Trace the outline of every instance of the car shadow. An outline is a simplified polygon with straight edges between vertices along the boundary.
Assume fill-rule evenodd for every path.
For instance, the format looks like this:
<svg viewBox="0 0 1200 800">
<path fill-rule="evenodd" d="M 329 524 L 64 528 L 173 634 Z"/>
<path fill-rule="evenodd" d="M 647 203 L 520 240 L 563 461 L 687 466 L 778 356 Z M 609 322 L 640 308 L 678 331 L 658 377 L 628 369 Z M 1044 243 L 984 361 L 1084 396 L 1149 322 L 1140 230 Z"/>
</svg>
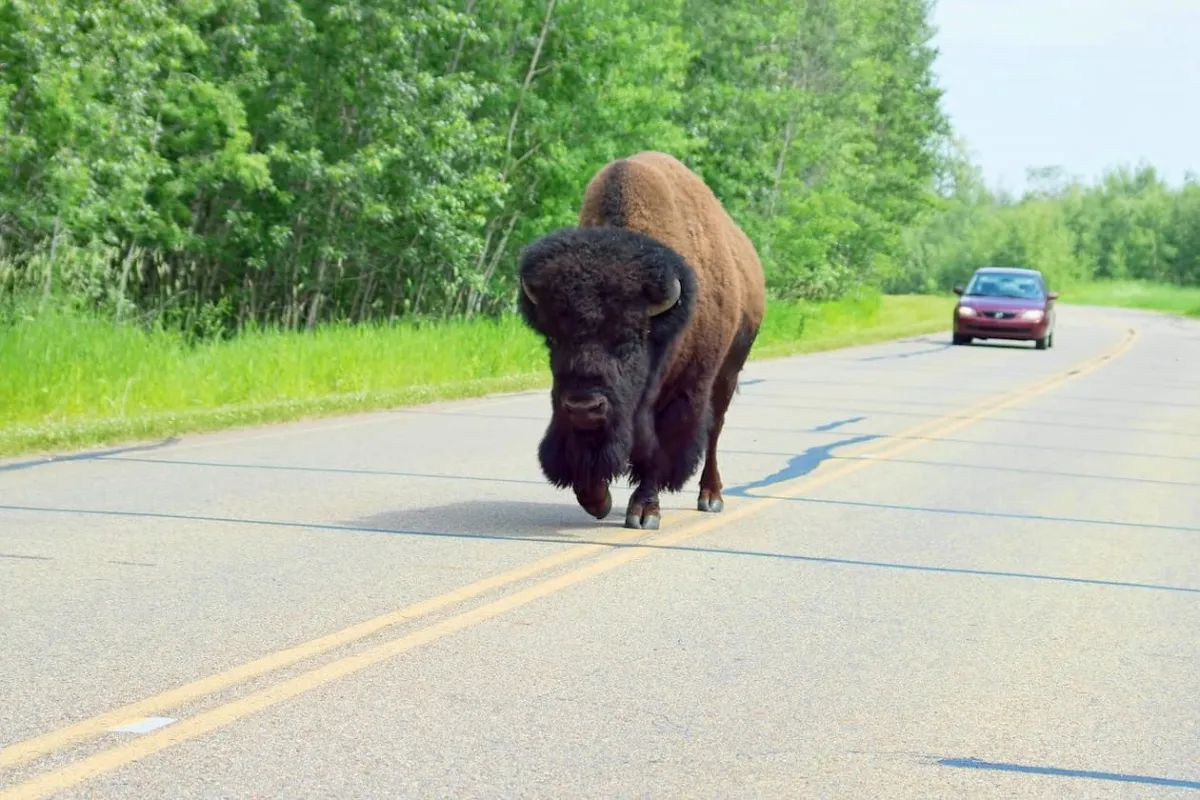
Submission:
<svg viewBox="0 0 1200 800">
<path fill-rule="evenodd" d="M 1035 349 L 1034 341 L 1008 340 L 996 339 L 982 340 L 975 338 L 968 344 L 959 347 L 968 347 L 988 349 L 1008 350 L 1017 349 Z"/>
</svg>

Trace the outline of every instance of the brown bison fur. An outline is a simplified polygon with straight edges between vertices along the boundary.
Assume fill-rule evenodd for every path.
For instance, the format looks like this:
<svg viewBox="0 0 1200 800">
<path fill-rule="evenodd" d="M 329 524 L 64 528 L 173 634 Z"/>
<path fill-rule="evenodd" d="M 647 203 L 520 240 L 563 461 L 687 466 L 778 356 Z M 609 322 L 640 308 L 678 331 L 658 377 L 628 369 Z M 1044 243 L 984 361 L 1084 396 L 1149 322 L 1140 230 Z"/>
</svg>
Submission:
<svg viewBox="0 0 1200 800">
<path fill-rule="evenodd" d="M 705 456 L 698 501 L 699 511 L 718 512 L 724 508 L 716 452 L 725 414 L 765 313 L 763 269 L 751 242 L 698 175 L 670 155 L 646 151 L 606 164 L 586 186 L 578 226 L 553 232 L 525 248 L 520 257 L 520 310 L 527 323 L 546 339 L 553 378 L 552 417 L 537 453 L 546 479 L 560 488 L 572 487 L 581 506 L 598 519 L 611 511 L 610 482 L 627 472 L 637 485 L 628 504 L 625 527 L 658 528 L 660 515 L 659 491 L 679 492 Z"/>
</svg>

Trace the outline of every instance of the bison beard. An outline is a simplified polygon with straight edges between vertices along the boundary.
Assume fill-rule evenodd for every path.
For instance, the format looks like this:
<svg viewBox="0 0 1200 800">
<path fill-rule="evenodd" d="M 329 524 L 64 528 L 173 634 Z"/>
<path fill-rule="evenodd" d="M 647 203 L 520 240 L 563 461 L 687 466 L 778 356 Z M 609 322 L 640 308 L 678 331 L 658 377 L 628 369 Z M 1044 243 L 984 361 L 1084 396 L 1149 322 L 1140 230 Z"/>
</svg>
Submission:
<svg viewBox="0 0 1200 800">
<path fill-rule="evenodd" d="M 696 175 L 668 155 L 648 153 L 611 163 L 595 175 L 587 190 L 578 227 L 556 231 L 529 245 L 520 256 L 519 310 L 527 324 L 546 339 L 554 381 L 551 394 L 552 416 L 537 451 L 545 478 L 559 488 L 572 487 L 580 506 L 600 520 L 611 513 L 611 482 L 627 473 L 636 485 L 626 511 L 625 527 L 652 529 L 659 527 L 659 491 L 679 492 L 705 458 L 697 509 L 709 512 L 722 511 L 721 480 L 716 461 L 716 445 L 740 371 L 756 338 L 764 311 L 762 271 L 752 245 Z"/>
<path fill-rule="evenodd" d="M 611 481 L 628 471 L 633 442 L 633 426 L 627 416 L 619 416 L 614 427 L 599 431 L 577 431 L 554 416 L 537 450 L 544 476 L 558 488 L 572 487 L 580 506 L 598 519 L 603 519 L 611 512 L 612 498 L 608 488 Z"/>
</svg>

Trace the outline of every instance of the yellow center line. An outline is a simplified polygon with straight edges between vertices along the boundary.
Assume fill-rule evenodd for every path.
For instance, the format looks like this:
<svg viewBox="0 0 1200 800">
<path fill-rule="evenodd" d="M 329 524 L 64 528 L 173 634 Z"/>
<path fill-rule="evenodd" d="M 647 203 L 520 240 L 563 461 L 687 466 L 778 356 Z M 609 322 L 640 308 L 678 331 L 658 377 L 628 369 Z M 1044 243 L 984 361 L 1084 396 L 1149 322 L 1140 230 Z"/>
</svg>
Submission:
<svg viewBox="0 0 1200 800">
<path fill-rule="evenodd" d="M 349 655 L 131 741 L 38 776 L 0 793 L 0 800 L 44 797 L 213 730 L 365 668 L 517 608 L 672 545 L 735 522 L 768 507 L 959 430 L 994 413 L 1047 392 L 1095 370 L 1131 349 L 1139 334 L 1131 328 L 1117 347 L 1059 374 L 969 407 L 961 416 L 943 417 L 891 437 L 896 443 L 875 452 L 873 459 L 847 462 L 793 480 L 769 497 L 738 504 L 725 512 L 628 546 L 609 556 L 358 653 Z M 644 531 L 626 531 L 614 536 L 611 542 L 584 545 L 295 647 L 0 751 L 0 765 L 24 761 L 136 717 L 173 707 L 299 660 L 364 637 L 389 626 L 433 612 L 632 539 Z M 910 438 L 929 430 L 926 438 Z"/>
<path fill-rule="evenodd" d="M 418 619 L 596 553 L 610 549 L 643 533 L 631 530 L 618 532 L 605 541 L 575 547 L 437 596 L 362 622 L 347 628 L 271 654 L 39 736 L 9 746 L 0 751 L 0 768 L 13 766 L 61 749 L 83 739 L 102 733 L 114 726 L 179 706 L 370 636 L 391 627 Z"/>
</svg>

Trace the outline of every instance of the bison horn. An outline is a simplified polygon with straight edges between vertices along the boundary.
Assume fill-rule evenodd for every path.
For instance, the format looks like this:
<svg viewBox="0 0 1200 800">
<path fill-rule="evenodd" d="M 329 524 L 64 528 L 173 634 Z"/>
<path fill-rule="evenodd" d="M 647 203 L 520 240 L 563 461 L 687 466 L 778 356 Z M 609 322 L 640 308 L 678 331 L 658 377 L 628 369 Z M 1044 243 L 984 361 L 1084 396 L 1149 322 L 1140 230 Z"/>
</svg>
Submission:
<svg viewBox="0 0 1200 800">
<path fill-rule="evenodd" d="M 649 311 L 650 316 L 656 316 L 665 312 L 675 305 L 679 300 L 681 293 L 681 284 L 679 279 L 675 278 L 665 300 L 652 306 Z"/>
<path fill-rule="evenodd" d="M 538 301 L 535 295 L 531 291 L 523 279 L 520 280 L 522 289 L 532 304 L 537 305 Z"/>
</svg>

